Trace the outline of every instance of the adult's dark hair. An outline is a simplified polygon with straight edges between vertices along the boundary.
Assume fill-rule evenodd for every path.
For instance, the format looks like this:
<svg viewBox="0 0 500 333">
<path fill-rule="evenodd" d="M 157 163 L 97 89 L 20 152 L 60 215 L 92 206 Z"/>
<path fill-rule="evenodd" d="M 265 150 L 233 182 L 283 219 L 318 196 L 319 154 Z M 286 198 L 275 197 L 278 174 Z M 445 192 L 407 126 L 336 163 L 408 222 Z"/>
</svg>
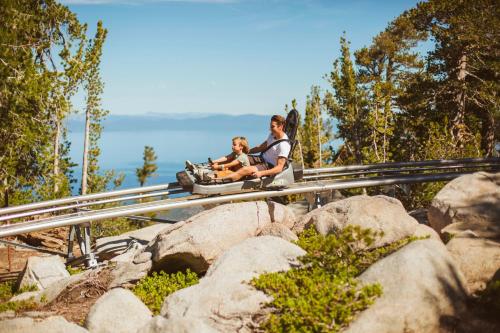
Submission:
<svg viewBox="0 0 500 333">
<path fill-rule="evenodd" d="M 286 121 L 284 117 L 280 115 L 273 115 L 271 119 L 271 122 L 273 122 L 277 123 L 278 126 L 284 126 Z"/>
</svg>

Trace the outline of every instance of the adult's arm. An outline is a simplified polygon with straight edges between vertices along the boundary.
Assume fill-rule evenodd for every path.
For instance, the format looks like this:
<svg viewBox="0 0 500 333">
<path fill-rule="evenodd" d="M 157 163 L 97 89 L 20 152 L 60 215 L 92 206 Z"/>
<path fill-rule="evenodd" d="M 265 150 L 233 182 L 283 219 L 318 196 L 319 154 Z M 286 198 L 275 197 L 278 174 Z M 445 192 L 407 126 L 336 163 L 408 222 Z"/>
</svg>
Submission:
<svg viewBox="0 0 500 333">
<path fill-rule="evenodd" d="M 263 143 L 258 146 L 251 148 L 249 151 L 250 154 L 261 152 L 267 148 L 267 140 L 263 142 Z"/>
<path fill-rule="evenodd" d="M 260 178 L 261 177 L 274 175 L 280 173 L 284 169 L 287 159 L 284 157 L 279 157 L 277 161 L 277 164 L 273 168 L 266 170 L 255 172 L 253 175 Z"/>
</svg>

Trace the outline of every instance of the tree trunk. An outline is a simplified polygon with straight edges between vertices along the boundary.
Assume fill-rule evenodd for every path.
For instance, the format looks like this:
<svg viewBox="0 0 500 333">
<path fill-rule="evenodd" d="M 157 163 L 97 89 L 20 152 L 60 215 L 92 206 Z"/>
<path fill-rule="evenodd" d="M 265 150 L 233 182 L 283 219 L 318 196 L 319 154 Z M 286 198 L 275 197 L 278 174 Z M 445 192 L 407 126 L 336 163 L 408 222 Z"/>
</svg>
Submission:
<svg viewBox="0 0 500 333">
<path fill-rule="evenodd" d="M 495 149 L 495 120 L 493 114 L 482 108 L 481 116 L 482 120 L 481 137 L 481 148 L 485 153 L 486 157 L 492 157 L 494 153 Z"/>
<path fill-rule="evenodd" d="M 8 207 L 9 205 L 9 189 L 8 185 L 7 176 L 4 180 L 4 208 Z"/>
<path fill-rule="evenodd" d="M 53 187 L 54 195 L 55 197 L 59 190 L 59 156 L 60 136 L 61 128 L 60 120 L 58 120 L 56 115 L 56 131 L 54 141 L 54 155 L 53 176 L 53 180 L 54 182 Z"/>
<path fill-rule="evenodd" d="M 83 156 L 82 171 L 81 190 L 81 194 L 84 195 L 87 193 L 87 185 L 88 163 L 88 157 L 90 130 L 90 113 L 88 109 L 86 112 L 85 130 L 84 135 L 84 145 Z"/>
<path fill-rule="evenodd" d="M 463 138 L 465 126 L 465 108 L 466 100 L 465 81 L 467 73 L 466 74 L 467 56 L 463 53 L 459 60 L 457 78 L 460 83 L 461 81 L 461 87 L 455 98 L 456 106 L 457 104 L 457 112 L 453 120 L 452 127 L 452 132 L 459 146 L 463 146 Z"/>
<path fill-rule="evenodd" d="M 321 135 L 322 125 L 321 116 L 321 112 L 320 107 L 321 106 L 317 105 L 318 112 L 317 115 L 317 119 L 318 125 L 317 123 L 318 131 L 318 140 L 319 158 L 319 168 L 323 167 L 322 166 L 322 154 Z"/>
</svg>

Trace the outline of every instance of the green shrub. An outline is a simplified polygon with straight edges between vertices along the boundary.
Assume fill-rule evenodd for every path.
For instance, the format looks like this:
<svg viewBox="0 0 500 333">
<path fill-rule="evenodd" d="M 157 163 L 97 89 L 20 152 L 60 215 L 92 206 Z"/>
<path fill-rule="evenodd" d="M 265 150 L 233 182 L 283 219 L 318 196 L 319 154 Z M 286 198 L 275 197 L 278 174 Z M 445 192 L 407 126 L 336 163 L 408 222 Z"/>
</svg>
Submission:
<svg viewBox="0 0 500 333">
<path fill-rule="evenodd" d="M 32 310 L 38 307 L 38 305 L 32 298 L 28 300 L 16 301 L 11 301 L 3 303 L 0 303 L 0 313 L 3 312 L 11 310 L 17 312 L 17 311 L 26 310 Z"/>
<path fill-rule="evenodd" d="M 6 282 L 0 283 L 0 302 L 4 302 L 7 301 L 14 296 L 25 292 L 36 291 L 39 289 L 36 285 L 28 285 L 23 287 L 16 291 L 15 285 L 15 281 L 8 281 Z"/>
<path fill-rule="evenodd" d="M 0 302 L 4 302 L 14 296 L 15 290 L 15 282 L 13 281 L 9 281 L 1 283 L 0 284 Z"/>
<path fill-rule="evenodd" d="M 354 317 L 356 313 L 365 309 L 383 292 L 379 284 L 360 286 L 355 278 L 370 265 L 377 260 L 403 246 L 416 238 L 408 238 L 382 248 L 366 250 L 367 246 L 372 245 L 376 237 L 382 235 L 368 230 L 357 227 L 347 227 L 338 236 L 334 235 L 322 236 L 312 229 L 304 231 L 299 237 L 297 244 L 308 253 L 300 259 L 304 267 L 283 272 L 265 274 L 252 280 L 252 284 L 258 289 L 273 297 L 273 301 L 267 305 L 273 310 L 261 328 L 269 332 L 335 332 L 346 326 Z"/>
<path fill-rule="evenodd" d="M 20 288 L 15 293 L 16 295 L 19 294 L 26 292 L 38 291 L 39 290 L 36 284 L 30 284 L 32 285 L 27 285 Z"/>
<path fill-rule="evenodd" d="M 166 296 L 170 295 L 176 291 L 198 283 L 199 279 L 197 274 L 188 270 L 185 272 L 180 272 L 168 274 L 161 270 L 159 274 L 155 272 L 150 276 L 148 276 L 140 280 L 138 284 L 133 288 L 133 292 L 143 301 L 154 314 L 159 314 L 162 305 Z"/>
<path fill-rule="evenodd" d="M 70 275 L 75 275 L 84 272 L 84 269 L 80 267 L 73 267 L 68 265 L 67 267 L 66 265 L 66 269 Z"/>
<path fill-rule="evenodd" d="M 31 285 L 20 288 L 17 292 L 15 289 L 15 281 L 7 281 L 9 282 L 0 283 L 0 312 L 11 310 L 15 311 L 24 310 L 28 310 L 36 308 L 37 304 L 33 300 L 33 299 L 21 301 L 9 302 L 8 300 L 14 296 L 21 293 L 31 291 L 37 291 L 38 289 L 36 285 Z"/>
</svg>

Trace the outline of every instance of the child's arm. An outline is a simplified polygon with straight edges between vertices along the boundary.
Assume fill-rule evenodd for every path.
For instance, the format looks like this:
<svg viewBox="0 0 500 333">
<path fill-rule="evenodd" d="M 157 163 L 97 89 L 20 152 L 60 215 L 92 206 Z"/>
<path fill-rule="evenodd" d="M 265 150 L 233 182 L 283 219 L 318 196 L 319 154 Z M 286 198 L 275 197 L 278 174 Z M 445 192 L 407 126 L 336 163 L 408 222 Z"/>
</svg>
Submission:
<svg viewBox="0 0 500 333">
<path fill-rule="evenodd" d="M 241 162 L 235 159 L 231 161 L 231 162 L 219 165 L 214 163 L 213 167 L 215 171 L 216 170 L 227 170 L 232 167 L 237 166 L 241 166 Z"/>
<path fill-rule="evenodd" d="M 220 166 L 220 164 L 224 164 L 229 162 L 234 161 L 234 154 L 231 153 L 231 154 L 219 158 L 213 161 L 212 168 L 214 170 L 218 170 L 218 169 Z"/>
<path fill-rule="evenodd" d="M 214 164 L 223 163 L 227 161 L 228 160 L 227 156 L 224 156 L 219 158 L 215 160 L 213 160 L 213 162 Z"/>
</svg>

